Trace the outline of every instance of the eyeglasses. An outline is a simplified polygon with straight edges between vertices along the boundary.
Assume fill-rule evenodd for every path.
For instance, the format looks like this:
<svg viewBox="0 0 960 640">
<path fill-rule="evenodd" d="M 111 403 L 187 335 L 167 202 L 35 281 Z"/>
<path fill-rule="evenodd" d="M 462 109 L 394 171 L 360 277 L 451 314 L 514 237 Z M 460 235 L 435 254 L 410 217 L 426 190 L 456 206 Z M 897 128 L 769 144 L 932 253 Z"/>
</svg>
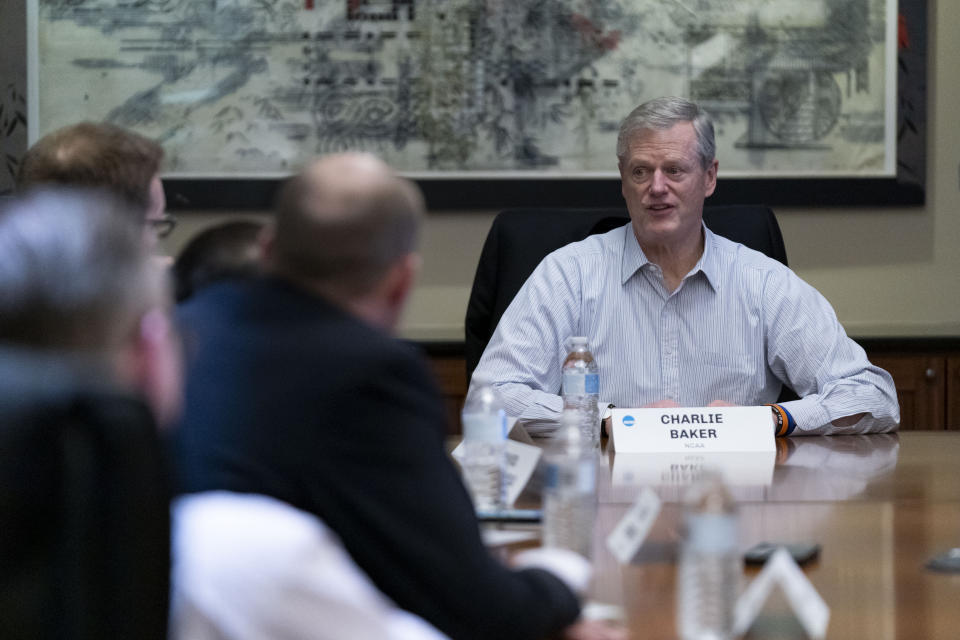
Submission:
<svg viewBox="0 0 960 640">
<path fill-rule="evenodd" d="M 163 239 L 170 235 L 176 226 L 177 222 L 176 218 L 170 214 L 163 214 L 162 217 L 158 218 L 149 219 L 146 221 L 158 238 Z"/>
</svg>

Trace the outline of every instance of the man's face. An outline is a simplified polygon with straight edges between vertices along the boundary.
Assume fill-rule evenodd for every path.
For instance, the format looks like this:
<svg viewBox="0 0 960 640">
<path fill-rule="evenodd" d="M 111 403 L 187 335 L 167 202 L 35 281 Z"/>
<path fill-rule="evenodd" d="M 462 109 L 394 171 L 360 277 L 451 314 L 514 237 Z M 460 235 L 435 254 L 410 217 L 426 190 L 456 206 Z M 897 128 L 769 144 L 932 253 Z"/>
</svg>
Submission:
<svg viewBox="0 0 960 640">
<path fill-rule="evenodd" d="M 158 237 L 156 231 L 150 221 L 163 219 L 166 207 L 166 203 L 165 196 L 161 180 L 159 175 L 155 175 L 150 183 L 149 192 L 149 202 L 147 211 L 145 217 L 146 224 L 144 229 L 145 239 L 150 247 L 154 247 L 158 241 Z"/>
<path fill-rule="evenodd" d="M 718 163 L 715 159 L 707 169 L 702 168 L 697 151 L 696 133 L 691 122 L 681 122 L 666 130 L 645 129 L 634 135 L 629 142 L 626 155 L 619 163 L 622 185 L 622 193 L 628 208 L 635 234 L 642 246 L 678 246 L 699 238 L 704 198 L 714 193 Z"/>
</svg>

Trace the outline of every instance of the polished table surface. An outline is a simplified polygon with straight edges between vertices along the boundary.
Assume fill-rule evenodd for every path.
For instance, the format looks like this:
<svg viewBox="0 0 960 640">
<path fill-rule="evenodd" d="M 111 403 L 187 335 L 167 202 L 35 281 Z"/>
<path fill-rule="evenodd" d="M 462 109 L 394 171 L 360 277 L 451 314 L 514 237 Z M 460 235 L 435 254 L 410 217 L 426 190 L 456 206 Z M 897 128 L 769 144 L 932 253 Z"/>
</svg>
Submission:
<svg viewBox="0 0 960 640">
<path fill-rule="evenodd" d="M 906 432 L 894 435 L 780 438 L 776 455 L 741 463 L 726 461 L 732 492 L 739 506 L 742 551 L 759 542 L 817 542 L 823 546 L 818 560 L 803 569 L 832 611 L 827 637 L 841 639 L 960 638 L 960 574 L 934 573 L 923 566 L 930 557 L 960 544 L 960 433 Z M 675 638 L 675 563 L 684 489 L 712 461 L 708 455 L 636 458 L 605 453 L 598 486 L 599 500 L 593 555 L 595 574 L 590 600 L 621 606 L 634 638 Z M 606 537 L 646 485 L 663 499 L 663 508 L 641 550 L 628 565 L 620 565 L 605 547 Z M 792 619 L 782 597 L 773 597 L 746 638 L 804 638 L 800 625 Z M 757 569 L 745 570 L 744 584 L 755 576 Z"/>
</svg>

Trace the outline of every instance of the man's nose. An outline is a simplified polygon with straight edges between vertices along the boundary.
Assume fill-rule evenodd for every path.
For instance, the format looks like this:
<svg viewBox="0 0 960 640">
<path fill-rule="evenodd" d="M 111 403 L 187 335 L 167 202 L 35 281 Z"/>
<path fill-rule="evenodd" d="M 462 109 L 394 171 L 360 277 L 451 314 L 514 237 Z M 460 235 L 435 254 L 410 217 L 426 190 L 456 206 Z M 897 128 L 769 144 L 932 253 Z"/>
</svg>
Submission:
<svg viewBox="0 0 960 640">
<path fill-rule="evenodd" d="M 661 170 L 658 169 L 654 171 L 651 181 L 650 191 L 654 193 L 662 193 L 666 191 L 666 180 L 665 176 Z"/>
</svg>

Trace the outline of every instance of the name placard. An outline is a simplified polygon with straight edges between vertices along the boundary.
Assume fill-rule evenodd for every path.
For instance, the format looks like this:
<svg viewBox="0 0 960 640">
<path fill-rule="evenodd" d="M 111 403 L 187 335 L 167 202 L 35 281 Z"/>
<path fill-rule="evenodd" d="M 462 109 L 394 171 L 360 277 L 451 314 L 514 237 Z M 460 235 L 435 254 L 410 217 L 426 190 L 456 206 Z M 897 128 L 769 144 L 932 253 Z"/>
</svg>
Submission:
<svg viewBox="0 0 960 640">
<path fill-rule="evenodd" d="M 746 452 L 775 451 L 774 431 L 770 408 L 763 406 L 744 407 L 658 408 L 613 409 L 611 417 L 611 424 L 613 447 L 619 453 L 704 452 Z"/>
<path fill-rule="evenodd" d="M 809 637 L 815 640 L 825 638 L 830 616 L 830 609 L 826 603 L 800 568 L 785 549 L 780 548 L 771 556 L 758 576 L 751 582 L 737 602 L 734 615 L 734 631 L 737 637 L 747 632 L 755 620 L 774 587 L 778 584 L 785 595 L 792 609 Z"/>
</svg>

